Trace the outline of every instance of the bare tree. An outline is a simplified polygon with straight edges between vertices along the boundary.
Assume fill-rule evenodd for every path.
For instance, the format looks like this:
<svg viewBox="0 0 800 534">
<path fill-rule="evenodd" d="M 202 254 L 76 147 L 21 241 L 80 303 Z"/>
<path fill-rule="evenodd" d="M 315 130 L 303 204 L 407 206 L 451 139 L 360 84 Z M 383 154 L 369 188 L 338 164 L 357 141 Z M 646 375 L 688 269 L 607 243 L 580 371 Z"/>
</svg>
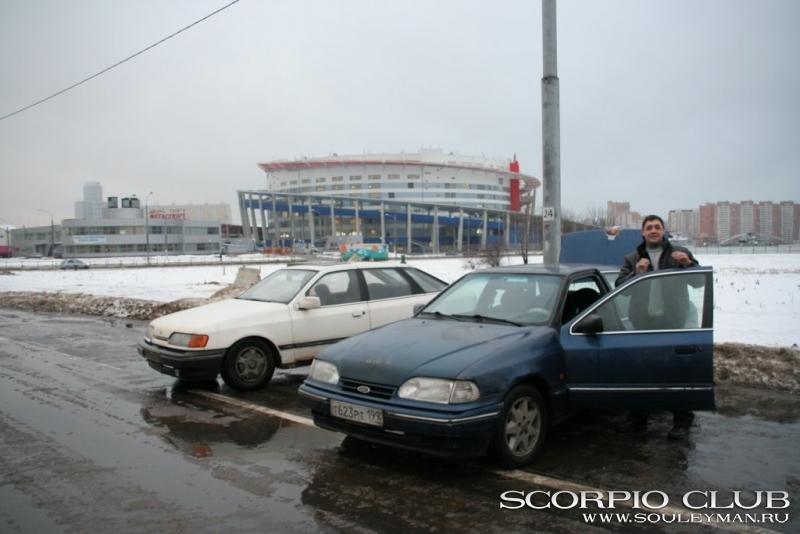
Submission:
<svg viewBox="0 0 800 534">
<path fill-rule="evenodd" d="M 520 240 L 520 253 L 524 263 L 528 265 L 529 257 L 530 244 L 533 233 L 533 223 L 536 195 L 536 189 L 531 187 L 523 197 L 522 211 L 516 217 L 519 230 Z"/>
<path fill-rule="evenodd" d="M 481 251 L 480 258 L 483 263 L 491 267 L 496 267 L 500 266 L 503 257 L 506 253 L 505 246 L 499 243 L 494 243 L 496 244 L 489 245 L 483 250 Z"/>
<path fill-rule="evenodd" d="M 589 207 L 585 213 L 585 221 L 591 225 L 600 228 L 606 228 L 613 225 L 609 219 L 609 215 L 606 209 L 601 207 Z"/>
</svg>

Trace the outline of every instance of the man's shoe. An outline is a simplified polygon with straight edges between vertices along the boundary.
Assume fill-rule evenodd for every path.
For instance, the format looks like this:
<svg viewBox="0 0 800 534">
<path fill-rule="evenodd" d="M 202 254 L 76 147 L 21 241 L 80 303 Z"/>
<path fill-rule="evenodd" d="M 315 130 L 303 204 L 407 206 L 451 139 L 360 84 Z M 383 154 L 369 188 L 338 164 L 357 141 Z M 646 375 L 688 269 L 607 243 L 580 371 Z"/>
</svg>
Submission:
<svg viewBox="0 0 800 534">
<path fill-rule="evenodd" d="M 683 440 L 687 440 L 689 432 L 689 428 L 681 426 L 674 426 L 669 432 L 667 436 L 669 440 L 675 440 L 673 441 Z"/>
</svg>

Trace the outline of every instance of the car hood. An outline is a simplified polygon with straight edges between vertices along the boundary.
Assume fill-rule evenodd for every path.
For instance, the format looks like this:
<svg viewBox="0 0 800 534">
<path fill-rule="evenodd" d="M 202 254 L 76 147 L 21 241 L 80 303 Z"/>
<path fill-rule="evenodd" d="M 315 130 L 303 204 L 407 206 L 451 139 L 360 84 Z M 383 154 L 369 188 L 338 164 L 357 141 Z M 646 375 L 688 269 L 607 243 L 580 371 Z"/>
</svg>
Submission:
<svg viewBox="0 0 800 534">
<path fill-rule="evenodd" d="M 286 304 L 237 299 L 227 299 L 170 314 L 151 321 L 155 337 L 168 338 L 173 332 L 208 334 L 232 327 L 243 327 L 253 324 L 262 324 L 272 316 L 277 317 L 283 317 L 287 312 L 288 308 Z"/>
<path fill-rule="evenodd" d="M 374 383 L 398 386 L 412 376 L 422 376 L 446 378 L 470 378 L 463 373 L 472 365 L 517 343 L 523 338 L 541 334 L 552 329 L 544 327 L 518 327 L 509 325 L 448 320 L 412 318 L 394 323 L 386 326 L 345 340 L 327 349 L 320 354 L 320 358 L 337 364 L 340 377 Z"/>
</svg>

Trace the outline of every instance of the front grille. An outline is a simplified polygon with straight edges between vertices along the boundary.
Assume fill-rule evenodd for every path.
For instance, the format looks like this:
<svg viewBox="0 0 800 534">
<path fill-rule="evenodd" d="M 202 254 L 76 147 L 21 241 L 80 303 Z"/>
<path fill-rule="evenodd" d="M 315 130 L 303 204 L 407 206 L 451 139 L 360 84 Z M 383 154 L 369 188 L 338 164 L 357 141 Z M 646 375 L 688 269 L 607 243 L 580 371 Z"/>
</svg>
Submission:
<svg viewBox="0 0 800 534">
<path fill-rule="evenodd" d="M 344 392 L 355 393 L 372 397 L 384 399 L 388 399 L 392 397 L 397 388 L 393 386 L 372 383 L 344 378 L 340 378 L 340 384 Z M 358 391 L 358 386 L 366 386 L 371 390 L 366 394 Z"/>
</svg>

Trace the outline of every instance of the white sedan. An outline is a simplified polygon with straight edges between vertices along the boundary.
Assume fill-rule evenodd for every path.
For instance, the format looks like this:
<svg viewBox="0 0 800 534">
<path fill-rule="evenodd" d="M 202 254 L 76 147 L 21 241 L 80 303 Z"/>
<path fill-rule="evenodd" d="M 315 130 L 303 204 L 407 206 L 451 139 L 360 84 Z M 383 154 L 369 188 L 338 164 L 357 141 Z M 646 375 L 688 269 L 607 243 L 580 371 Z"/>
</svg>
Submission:
<svg viewBox="0 0 800 534">
<path fill-rule="evenodd" d="M 448 284 L 418 269 L 405 266 L 372 267 L 355 264 L 293 266 L 275 271 L 238 297 L 166 315 L 151 322 L 138 350 L 154 370 L 189 381 L 212 380 L 219 374 L 230 387 L 241 391 L 258 389 L 268 383 L 276 367 L 289 368 L 307 364 L 326 346 L 356 334 L 412 316 L 416 304 L 425 304 Z"/>
</svg>

